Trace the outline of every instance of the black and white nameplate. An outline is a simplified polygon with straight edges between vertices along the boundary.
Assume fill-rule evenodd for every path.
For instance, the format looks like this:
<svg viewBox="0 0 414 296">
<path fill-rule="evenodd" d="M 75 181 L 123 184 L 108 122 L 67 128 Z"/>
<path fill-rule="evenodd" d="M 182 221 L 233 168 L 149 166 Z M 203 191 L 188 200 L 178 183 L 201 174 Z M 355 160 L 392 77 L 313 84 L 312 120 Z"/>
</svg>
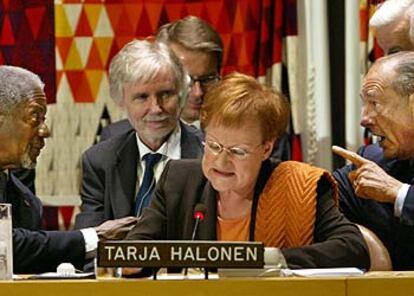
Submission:
<svg viewBox="0 0 414 296">
<path fill-rule="evenodd" d="M 263 268 L 264 264 L 264 248 L 263 243 L 257 242 L 229 242 L 207 241 L 106 241 L 98 243 L 98 254 L 97 263 L 99 267 L 200 267 L 223 268 Z"/>
</svg>

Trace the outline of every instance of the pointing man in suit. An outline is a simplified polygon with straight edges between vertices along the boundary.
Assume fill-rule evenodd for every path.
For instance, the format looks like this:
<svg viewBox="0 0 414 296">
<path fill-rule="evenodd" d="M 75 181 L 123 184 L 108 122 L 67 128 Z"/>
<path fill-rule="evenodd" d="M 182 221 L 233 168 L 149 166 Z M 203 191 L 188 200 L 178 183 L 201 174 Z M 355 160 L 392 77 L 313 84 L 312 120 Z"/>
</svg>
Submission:
<svg viewBox="0 0 414 296">
<path fill-rule="evenodd" d="M 141 41 L 136 40 L 127 44 L 112 60 L 109 69 L 110 92 L 112 97 L 119 106 L 125 110 L 129 121 L 133 129 L 112 137 L 95 145 L 86 151 L 82 157 L 83 175 L 81 190 L 82 205 L 81 212 L 76 218 L 75 227 L 84 227 L 96 225 L 106 220 L 123 217 L 130 215 L 140 216 L 143 210 L 150 202 L 152 197 L 151 193 L 168 160 L 184 158 L 200 158 L 202 154 L 201 135 L 197 129 L 183 124 L 179 121 L 179 116 L 185 101 L 188 84 L 187 77 L 178 59 L 165 44 L 157 42 Z"/>
<path fill-rule="evenodd" d="M 361 147 L 358 152 L 359 156 L 351 152 L 335 150 L 341 155 L 351 161 L 354 165 L 345 167 L 333 173 L 339 182 L 341 194 L 340 205 L 348 219 L 366 226 L 375 232 L 381 239 L 387 247 L 392 257 L 394 269 L 414 269 L 414 255 L 412 251 L 414 243 L 413 219 L 409 217 L 413 201 L 410 184 L 414 175 L 413 162 L 414 154 L 410 153 L 406 155 L 402 150 L 391 152 L 390 143 L 401 148 L 409 146 L 413 147 L 408 136 L 400 137 L 401 141 L 389 134 L 399 129 L 394 123 L 398 123 L 403 113 L 407 111 L 397 111 L 391 115 L 391 124 L 386 122 L 387 127 L 383 127 L 380 134 L 378 124 L 384 125 L 386 121 L 374 117 L 367 111 L 373 101 L 367 94 L 362 95 L 364 103 L 361 124 L 380 136 L 379 143 Z M 380 46 L 385 54 L 389 55 L 402 51 L 414 51 L 414 0 L 388 0 L 380 4 L 370 20 L 370 26 L 374 32 Z M 413 81 L 409 79 L 402 82 L 409 72 L 407 68 L 401 73 L 395 75 L 394 71 L 383 77 L 381 87 L 386 83 L 391 85 L 409 88 Z M 367 78 L 381 75 L 384 66 L 372 66 Z M 378 108 L 382 108 L 382 113 L 391 111 L 390 105 L 379 104 Z M 399 106 L 404 108 L 408 100 L 393 100 Z M 408 132 L 412 122 L 402 126 L 401 131 Z M 403 69 L 398 65 L 401 57 L 396 57 L 394 69 Z M 393 98 L 387 95 L 387 104 L 391 103 Z M 349 174 L 350 181 L 347 176 L 354 168 L 359 168 L 353 173 Z M 358 176 L 364 181 L 358 182 Z"/>
<path fill-rule="evenodd" d="M 357 154 L 334 147 L 334 151 L 352 162 L 352 164 L 335 171 L 334 175 L 339 184 L 340 194 L 340 206 L 346 217 L 352 221 L 367 227 L 376 233 L 384 243 L 390 253 L 394 270 L 414 269 L 414 185 L 414 107 L 414 52 L 400 52 L 377 60 L 367 73 L 362 86 L 361 97 L 363 103 L 361 119 L 361 125 L 371 130 L 379 139 L 379 143 L 362 147 Z"/>
<path fill-rule="evenodd" d="M 131 217 L 116 221 L 109 221 L 97 227 L 73 231 L 62 232 L 56 231 L 40 231 L 42 208 L 40 201 L 10 170 L 18 168 L 31 169 L 35 167 L 37 158 L 45 143 L 44 139 L 49 136 L 49 130 L 45 123 L 46 107 L 46 98 L 43 89 L 44 85 L 38 76 L 27 70 L 17 67 L 2 65 L 0 69 L 0 203 L 12 203 L 13 245 L 14 273 L 30 273 L 50 271 L 55 271 L 58 264 L 65 262 L 70 262 L 80 269 L 83 265 L 85 260 L 92 257 L 99 238 L 120 238 L 128 230 L 128 226 L 135 222 L 135 218 Z"/>
</svg>

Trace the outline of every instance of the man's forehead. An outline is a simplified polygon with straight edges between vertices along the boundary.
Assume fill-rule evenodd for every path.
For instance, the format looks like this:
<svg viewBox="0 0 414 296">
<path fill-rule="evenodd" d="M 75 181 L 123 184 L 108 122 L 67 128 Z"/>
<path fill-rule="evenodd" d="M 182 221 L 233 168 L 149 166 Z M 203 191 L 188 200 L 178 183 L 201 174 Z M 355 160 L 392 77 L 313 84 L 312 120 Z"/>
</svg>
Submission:
<svg viewBox="0 0 414 296">
<path fill-rule="evenodd" d="M 46 96 L 43 90 L 39 89 L 35 89 L 34 91 L 29 94 L 28 95 L 27 106 L 35 107 L 39 107 L 46 108 Z"/>
<path fill-rule="evenodd" d="M 394 74 L 393 67 L 384 63 L 378 62 L 380 64 L 375 64 L 373 65 L 364 79 L 361 90 L 361 97 L 374 97 L 379 95 L 384 92 L 386 88 L 390 87 Z"/>
<path fill-rule="evenodd" d="M 168 44 L 174 53 L 181 61 L 186 68 L 193 66 L 194 63 L 198 63 L 207 64 L 204 66 L 216 67 L 218 62 L 216 53 L 210 51 L 204 50 L 189 49 L 177 43 L 172 42 L 172 43 Z"/>
</svg>

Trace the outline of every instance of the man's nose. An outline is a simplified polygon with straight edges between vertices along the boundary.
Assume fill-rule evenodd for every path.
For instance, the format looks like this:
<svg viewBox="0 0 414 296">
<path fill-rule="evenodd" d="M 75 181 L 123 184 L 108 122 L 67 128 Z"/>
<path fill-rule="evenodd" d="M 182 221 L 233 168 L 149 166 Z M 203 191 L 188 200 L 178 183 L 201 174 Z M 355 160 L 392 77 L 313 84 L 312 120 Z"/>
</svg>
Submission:
<svg viewBox="0 0 414 296">
<path fill-rule="evenodd" d="M 50 131 L 48 127 L 44 122 L 39 128 L 38 131 L 39 136 L 43 138 L 48 138 L 50 135 Z"/>
<path fill-rule="evenodd" d="M 156 97 L 157 96 L 152 96 L 150 100 L 150 113 L 158 113 L 162 112 L 162 103 L 161 99 Z"/>
<path fill-rule="evenodd" d="M 193 85 L 191 89 L 191 93 L 195 96 L 198 97 L 202 97 L 204 95 L 204 91 L 199 81 L 196 81 Z"/>
<path fill-rule="evenodd" d="M 361 118 L 360 125 L 364 127 L 368 127 L 372 125 L 373 121 L 372 116 L 366 107 L 363 107 L 361 111 Z"/>
</svg>

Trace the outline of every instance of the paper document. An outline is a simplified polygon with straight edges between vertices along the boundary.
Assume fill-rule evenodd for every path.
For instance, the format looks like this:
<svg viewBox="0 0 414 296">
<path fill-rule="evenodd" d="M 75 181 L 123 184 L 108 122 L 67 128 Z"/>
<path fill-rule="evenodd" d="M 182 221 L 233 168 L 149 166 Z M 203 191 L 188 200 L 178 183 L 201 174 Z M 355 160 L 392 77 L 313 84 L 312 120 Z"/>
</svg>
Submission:
<svg viewBox="0 0 414 296">
<path fill-rule="evenodd" d="M 296 270 L 288 269 L 283 269 L 281 273 L 285 276 L 292 276 L 313 277 L 328 277 L 333 276 L 331 277 L 338 276 L 356 276 L 363 275 L 364 273 L 361 269 L 355 268 L 320 268 L 316 269 L 294 269 Z"/>
<path fill-rule="evenodd" d="M 59 273 L 53 272 L 46 272 L 48 273 L 43 273 L 30 276 L 28 279 L 93 279 L 95 278 L 95 274 L 93 272 L 89 273 L 77 273 L 69 275 L 63 275 Z"/>
</svg>

